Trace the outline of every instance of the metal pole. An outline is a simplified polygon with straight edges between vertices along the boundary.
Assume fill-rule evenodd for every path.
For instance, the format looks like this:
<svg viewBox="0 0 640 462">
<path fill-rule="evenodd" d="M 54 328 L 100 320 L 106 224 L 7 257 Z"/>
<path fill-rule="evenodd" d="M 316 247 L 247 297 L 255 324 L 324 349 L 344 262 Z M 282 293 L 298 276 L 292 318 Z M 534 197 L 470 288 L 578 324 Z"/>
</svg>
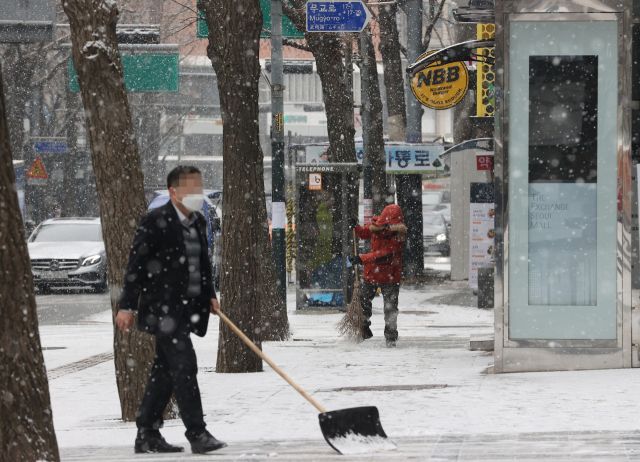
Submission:
<svg viewBox="0 0 640 462">
<path fill-rule="evenodd" d="M 422 0 L 409 0 L 406 5 L 407 19 L 407 59 L 409 63 L 415 62 L 422 53 Z M 422 141 L 421 122 L 421 106 L 416 98 L 409 96 L 407 99 L 407 142 L 414 143 Z M 407 81 L 407 95 L 413 95 L 410 86 L 410 81 Z"/>
<path fill-rule="evenodd" d="M 25 215 L 30 217 L 37 226 L 42 219 L 41 215 L 42 195 L 39 187 L 29 183 L 34 181 L 25 178 Z M 30 112 L 30 138 L 36 137 L 40 137 L 40 115 L 41 111 L 40 102 L 40 87 L 37 85 L 33 85 Z M 28 161 L 24 162 L 25 174 L 35 160 L 34 144 L 31 138 L 26 150 Z"/>
<path fill-rule="evenodd" d="M 286 258 L 285 229 L 286 217 L 285 194 L 284 155 L 284 134 L 283 127 L 284 123 L 283 110 L 283 59 L 282 36 L 282 5 L 281 0 L 271 0 L 271 92 L 272 114 L 271 142 L 272 166 L 272 244 L 277 278 L 283 300 L 286 306 Z"/>
<path fill-rule="evenodd" d="M 413 175 L 404 175 L 401 181 L 405 207 L 405 219 L 409 224 L 403 264 L 405 277 L 413 278 L 421 276 L 424 268 L 424 258 L 421 175 L 411 174 Z M 406 2 L 407 24 L 407 59 L 409 63 L 415 62 L 422 53 L 422 0 L 410 0 Z M 407 137 L 408 143 L 417 143 L 422 141 L 422 129 L 421 125 L 422 111 L 421 105 L 412 95 L 409 81 L 407 81 Z"/>
<path fill-rule="evenodd" d="M 363 144 L 363 173 L 364 219 L 364 226 L 370 225 L 373 214 L 372 185 L 372 172 L 371 157 L 372 153 L 371 144 L 371 115 L 369 99 L 369 53 L 367 35 L 370 30 L 368 26 L 361 32 L 360 41 L 361 66 L 360 70 L 361 76 L 361 112 Z M 365 251 L 370 251 L 370 241 L 365 241 Z"/>
<path fill-rule="evenodd" d="M 354 125 L 353 108 L 354 104 L 353 91 L 353 74 L 352 51 L 352 42 L 349 38 L 346 46 L 345 59 L 345 79 L 350 100 L 351 111 L 350 112 L 350 118 L 346 122 L 352 129 Z"/>
</svg>

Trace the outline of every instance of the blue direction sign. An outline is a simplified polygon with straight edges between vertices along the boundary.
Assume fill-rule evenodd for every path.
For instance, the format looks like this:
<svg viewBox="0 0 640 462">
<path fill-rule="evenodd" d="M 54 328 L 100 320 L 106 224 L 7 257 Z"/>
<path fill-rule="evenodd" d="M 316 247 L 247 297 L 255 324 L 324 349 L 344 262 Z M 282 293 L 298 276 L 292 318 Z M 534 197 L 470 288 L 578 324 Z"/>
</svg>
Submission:
<svg viewBox="0 0 640 462">
<path fill-rule="evenodd" d="M 368 23 L 371 17 L 371 14 L 366 6 L 359 0 L 337 0 L 333 1 L 308 1 L 306 5 L 306 23 L 307 31 L 312 32 L 361 32 Z"/>
<path fill-rule="evenodd" d="M 66 142 L 46 141 L 39 141 L 34 143 L 34 151 L 37 153 L 67 153 L 68 151 Z"/>
</svg>

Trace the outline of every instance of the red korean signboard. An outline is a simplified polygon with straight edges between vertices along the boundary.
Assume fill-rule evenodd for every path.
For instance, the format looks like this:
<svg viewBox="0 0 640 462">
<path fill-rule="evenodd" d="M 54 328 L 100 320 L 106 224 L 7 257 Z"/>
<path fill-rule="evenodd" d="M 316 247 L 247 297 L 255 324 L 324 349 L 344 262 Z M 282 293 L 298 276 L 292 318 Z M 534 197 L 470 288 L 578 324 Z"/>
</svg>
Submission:
<svg viewBox="0 0 640 462">
<path fill-rule="evenodd" d="M 477 170 L 492 170 L 493 168 L 493 156 L 489 155 L 481 155 L 476 157 L 477 161 Z"/>
</svg>

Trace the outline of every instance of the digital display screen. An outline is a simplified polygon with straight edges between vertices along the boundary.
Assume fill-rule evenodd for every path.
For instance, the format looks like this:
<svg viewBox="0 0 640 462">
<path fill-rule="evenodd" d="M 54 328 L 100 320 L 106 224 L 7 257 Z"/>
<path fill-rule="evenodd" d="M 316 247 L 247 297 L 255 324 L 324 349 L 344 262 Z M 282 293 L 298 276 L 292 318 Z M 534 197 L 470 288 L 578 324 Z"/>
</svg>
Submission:
<svg viewBox="0 0 640 462">
<path fill-rule="evenodd" d="M 597 142 L 598 56 L 529 56 L 529 182 L 576 183 L 595 183 L 597 179 Z"/>
<path fill-rule="evenodd" d="M 597 250 L 597 104 L 598 56 L 529 56 L 529 293 L 529 305 L 596 305 Z"/>
</svg>

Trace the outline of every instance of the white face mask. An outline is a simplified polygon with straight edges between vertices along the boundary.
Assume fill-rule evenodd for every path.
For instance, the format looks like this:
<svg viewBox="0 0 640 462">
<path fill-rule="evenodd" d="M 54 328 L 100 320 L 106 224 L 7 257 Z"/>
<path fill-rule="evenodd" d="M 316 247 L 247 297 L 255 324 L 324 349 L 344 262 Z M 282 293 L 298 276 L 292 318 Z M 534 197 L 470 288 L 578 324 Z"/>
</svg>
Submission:
<svg viewBox="0 0 640 462">
<path fill-rule="evenodd" d="M 201 192 L 200 194 L 189 194 L 183 197 L 181 201 L 180 201 L 185 208 L 190 211 L 193 212 L 200 210 L 202 206 L 204 200 L 204 196 Z"/>
</svg>

